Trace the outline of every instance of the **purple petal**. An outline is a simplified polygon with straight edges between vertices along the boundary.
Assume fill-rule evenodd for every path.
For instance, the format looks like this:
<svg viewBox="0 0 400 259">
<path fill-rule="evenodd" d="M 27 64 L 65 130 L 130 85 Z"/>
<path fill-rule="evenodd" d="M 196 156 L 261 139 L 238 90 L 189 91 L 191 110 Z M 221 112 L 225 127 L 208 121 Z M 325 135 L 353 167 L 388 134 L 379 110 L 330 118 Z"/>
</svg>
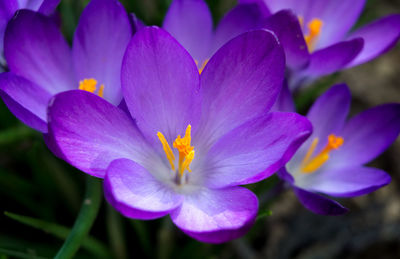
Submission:
<svg viewBox="0 0 400 259">
<path fill-rule="evenodd" d="M 301 181 L 301 187 L 310 191 L 324 193 L 336 197 L 354 197 L 369 193 L 378 189 L 390 183 L 391 177 L 385 172 L 379 169 L 367 167 L 354 167 L 350 168 L 342 168 L 327 170 L 323 170 L 309 175 Z"/>
<path fill-rule="evenodd" d="M 317 18 L 323 21 L 323 26 L 316 46 L 318 50 L 338 42 L 342 40 L 350 29 L 356 22 L 365 4 L 365 0 L 342 1 L 334 0 L 327 0 L 323 1 L 317 0 L 264 0 L 272 12 L 276 12 L 283 9 L 292 9 L 297 16 L 302 17 L 304 25 L 306 25 L 313 19 Z"/>
<path fill-rule="evenodd" d="M 115 105 L 119 104 L 122 98 L 121 84 L 120 80 L 122 61 L 125 51 L 132 34 L 132 30 L 128 15 L 121 4 L 115 0 L 93 0 L 88 5 L 83 12 L 75 34 L 73 48 L 74 62 L 76 74 L 79 80 L 90 78 L 96 79 L 99 85 L 104 85 L 104 98 Z"/>
<path fill-rule="evenodd" d="M 280 91 L 283 81 L 285 66 L 283 50 L 272 33 L 265 30 L 257 30 L 242 34 L 221 47 L 208 63 L 201 75 L 201 89 L 203 101 L 202 108 L 202 128 L 198 131 L 202 133 L 195 137 L 199 139 L 206 145 L 212 144 L 216 139 L 250 119 L 257 117 L 267 112 L 271 107 L 275 101 Z"/>
<path fill-rule="evenodd" d="M 259 9 L 265 18 L 266 17 L 267 17 L 271 15 L 271 14 L 270 10 L 269 10 L 264 2 L 264 0 L 238 0 L 239 4 L 251 4 L 249 3 L 257 4 Z"/>
<path fill-rule="evenodd" d="M 40 0 L 42 3 L 38 11 L 43 14 L 48 15 L 49 15 L 54 12 L 54 11 L 57 7 L 61 0 Z"/>
<path fill-rule="evenodd" d="M 70 50 L 68 45 L 52 19 L 31 11 L 25 10 L 20 10 L 15 18 L 11 20 L 7 27 L 4 40 L 5 56 L 9 67 L 12 72 L 29 80 L 42 87 L 48 92 L 53 94 L 70 89 L 78 88 L 77 82 L 74 80 L 74 76 Z"/>
<path fill-rule="evenodd" d="M 348 209 L 344 207 L 337 202 L 330 199 L 314 193 L 295 187 L 293 187 L 294 191 L 298 198 L 305 208 L 317 214 L 326 215 L 341 215 L 347 213 Z"/>
<path fill-rule="evenodd" d="M 199 86 L 199 73 L 193 60 L 187 51 L 173 38 L 168 33 L 161 29 L 154 27 L 146 27 L 135 34 L 127 49 L 122 69 L 122 84 L 124 97 L 128 107 L 132 115 L 136 120 L 139 127 L 146 136 L 159 144 L 156 134 L 159 131 L 164 134 L 166 139 L 170 144 L 174 141 L 178 134 L 183 134 L 189 123 L 194 129 L 200 114 L 200 96 L 198 92 Z"/>
<path fill-rule="evenodd" d="M 127 217 L 137 219 L 155 219 L 166 215 L 182 203 L 183 197 L 166 185 L 163 184 L 152 176 L 151 173 L 140 165 L 128 159 L 119 159 L 112 162 L 108 168 L 104 183 L 104 190 L 106 198 L 111 205 L 122 214 Z"/>
<path fill-rule="evenodd" d="M 399 13 L 394 15 L 388 16 L 371 23 L 359 29 L 352 33 L 349 37 L 350 39 L 359 37 L 364 39 L 364 46 L 362 50 L 359 54 L 347 67 L 355 66 L 369 61 L 373 59 L 382 54 L 390 49 L 395 46 L 400 36 L 400 17 Z"/>
<path fill-rule="evenodd" d="M 367 110 L 352 118 L 345 126 L 343 130 L 340 134 L 344 139 L 344 144 L 335 153 L 329 161 L 329 167 L 335 168 L 346 167 L 353 165 L 361 165 L 370 161 L 376 157 L 389 147 L 396 139 L 400 131 L 400 104 L 385 104 Z"/>
<path fill-rule="evenodd" d="M 44 133 L 47 132 L 47 126 L 46 111 L 47 105 L 52 95 L 45 90 L 33 83 L 21 77 L 17 76 L 12 73 L 2 73 L 0 76 L 0 94 L 2 99 L 13 114 L 24 123 L 30 127 Z"/>
<path fill-rule="evenodd" d="M 314 78 L 326 75 L 331 74 L 345 68 L 347 64 L 353 60 L 359 54 L 362 49 L 363 45 L 363 41 L 360 37 L 352 40 L 348 41 L 341 42 L 323 49 L 316 51 L 312 53 L 309 65 L 301 74 Z"/>
<path fill-rule="evenodd" d="M 271 109 L 271 111 L 291 112 L 296 112 L 295 105 L 293 98 L 293 97 L 290 91 L 287 83 L 285 79 L 282 88 L 275 103 Z"/>
<path fill-rule="evenodd" d="M 213 23 L 210 11 L 204 0 L 174 0 L 171 4 L 164 20 L 163 24 L 163 28 L 169 32 L 173 37 L 177 39 L 182 46 L 191 54 L 194 59 L 198 61 L 200 65 L 207 59 L 210 57 Z"/>
<path fill-rule="evenodd" d="M 309 54 L 297 16 L 289 10 L 283 10 L 267 18 L 264 23 L 264 28 L 271 30 L 276 34 L 283 46 L 285 51 L 286 59 L 287 66 L 292 69 L 298 69 L 302 68 L 307 65 L 310 59 L 310 54 Z"/>
<path fill-rule="evenodd" d="M 204 189 L 191 195 L 186 195 L 183 204 L 177 209 L 171 213 L 171 217 L 174 223 L 188 235 L 200 241 L 210 243 L 219 243 L 226 242 L 244 235 L 254 223 L 258 208 L 258 201 L 256 196 L 250 191 L 242 187 L 232 187 L 218 190 Z"/>
<path fill-rule="evenodd" d="M 311 133 L 311 125 L 308 120 L 304 117 L 294 113 L 286 113 L 276 112 L 247 122 L 223 136 L 210 150 L 205 161 L 207 161 L 207 166 L 203 169 L 207 186 L 214 188 L 252 183 L 265 179 L 274 173 L 288 162 L 297 149 Z"/>
<path fill-rule="evenodd" d="M 222 46 L 230 40 L 239 35 L 250 30 L 260 28 L 261 22 L 263 16 L 256 4 L 239 4 L 226 14 L 219 23 L 216 29 L 212 49 L 212 53 L 214 53 Z"/>
<path fill-rule="evenodd" d="M 11 19 L 14 14 L 14 13 L 18 8 L 18 4 L 17 0 L 10 0 L 4 1 L 0 1 L 0 23 L 1 27 L 5 27 L 9 19 Z"/>
<path fill-rule="evenodd" d="M 316 100 L 308 112 L 307 117 L 313 125 L 313 133 L 308 141 L 310 145 L 314 138 L 318 138 L 319 140 L 316 150 L 317 151 L 325 146 L 329 135 L 334 134 L 339 135 L 342 130 L 349 111 L 351 100 L 351 94 L 346 84 L 339 84 L 333 86 Z M 310 146 L 306 144 L 307 148 Z"/>
<path fill-rule="evenodd" d="M 88 92 L 79 90 L 72 90 L 56 95 L 49 106 L 48 112 L 49 130 L 50 137 L 56 141 L 63 156 L 70 164 L 91 175 L 98 177 L 104 177 L 106 169 L 111 161 L 120 158 L 128 158 L 141 164 L 144 160 L 148 159 L 150 153 L 149 148 L 144 142 L 132 119 L 128 117 L 126 113 L 98 96 Z"/>
</svg>

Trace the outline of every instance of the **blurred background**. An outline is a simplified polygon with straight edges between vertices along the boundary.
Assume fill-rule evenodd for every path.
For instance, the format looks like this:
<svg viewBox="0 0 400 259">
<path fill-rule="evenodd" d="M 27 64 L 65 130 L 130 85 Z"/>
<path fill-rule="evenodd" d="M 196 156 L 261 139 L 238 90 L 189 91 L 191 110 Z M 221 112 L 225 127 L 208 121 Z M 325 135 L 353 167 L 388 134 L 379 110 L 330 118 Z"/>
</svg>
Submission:
<svg viewBox="0 0 400 259">
<path fill-rule="evenodd" d="M 88 238 L 77 254 L 77 258 L 256 258 L 400 258 L 400 138 L 386 152 L 370 165 L 389 171 L 393 179 L 391 184 L 369 195 L 340 201 L 351 210 L 346 216 L 332 217 L 315 215 L 303 208 L 289 189 L 276 196 L 269 190 L 279 181 L 275 176 L 250 188 L 256 192 L 263 203 L 260 216 L 255 225 L 247 235 L 240 239 L 221 245 L 210 245 L 201 243 L 187 237 L 174 226 L 168 217 L 151 221 L 136 221 L 122 217 L 103 199 L 98 216 Z M 45 146 L 41 135 L 21 124 L 1 102 L 0 107 L 0 258 L 52 258 L 57 252 L 77 217 L 85 189 L 85 175 L 52 155 Z M 400 102 L 400 45 L 392 51 L 369 63 L 321 80 L 305 92 L 299 94 L 300 98 L 306 96 L 300 104 L 301 112 L 306 112 L 313 99 L 335 82 L 346 82 L 353 93 L 352 114 L 377 105 L 390 102 Z M 171 1 L 167 0 L 121 0 L 127 10 L 134 13 L 148 25 L 160 25 Z M 67 38 L 71 39 L 81 12 L 88 1 L 76 0 L 62 0 L 59 9 L 63 31 Z M 391 13 L 400 13 L 400 0 L 369 0 L 357 26 Z M 216 22 L 237 3 L 233 0 L 207 0 Z"/>
</svg>

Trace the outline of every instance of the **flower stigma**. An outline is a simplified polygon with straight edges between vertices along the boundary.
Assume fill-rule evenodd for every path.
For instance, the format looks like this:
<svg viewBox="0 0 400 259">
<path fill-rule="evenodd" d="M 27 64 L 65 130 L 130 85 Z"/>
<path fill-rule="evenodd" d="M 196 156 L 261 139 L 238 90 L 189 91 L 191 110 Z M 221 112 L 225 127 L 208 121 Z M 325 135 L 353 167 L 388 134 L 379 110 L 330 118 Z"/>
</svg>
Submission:
<svg viewBox="0 0 400 259">
<path fill-rule="evenodd" d="M 80 81 L 79 84 L 79 89 L 93 93 L 95 93 L 97 88 L 97 80 L 96 80 L 92 78 L 88 78 L 90 79 L 85 79 Z M 99 97 L 103 97 L 104 90 L 104 86 L 105 85 L 101 84 L 97 92 L 97 94 Z"/>
<path fill-rule="evenodd" d="M 199 72 L 200 75 L 203 71 L 209 60 L 210 59 L 205 59 L 200 68 L 198 68 Z M 196 59 L 195 61 L 195 62 L 198 67 L 199 63 Z"/>
<path fill-rule="evenodd" d="M 317 18 L 313 18 L 307 25 L 308 29 L 308 34 L 304 34 L 304 38 L 307 45 L 308 49 L 310 52 L 314 51 L 317 40 L 321 32 L 323 24 L 322 20 L 321 20 Z M 302 28 L 304 27 L 304 21 L 302 17 L 299 17 L 299 22 Z"/>
<path fill-rule="evenodd" d="M 345 140 L 341 137 L 335 136 L 334 134 L 330 134 L 328 137 L 328 142 L 326 146 L 324 147 L 320 153 L 313 157 L 312 156 L 318 143 L 319 139 L 317 138 L 314 139 L 306 155 L 301 164 L 301 171 L 306 174 L 315 172 L 317 170 L 324 164 L 328 161 L 330 152 L 333 150 L 337 150 L 339 147 L 343 145 L 344 141 Z"/>
<path fill-rule="evenodd" d="M 173 147 L 177 149 L 179 153 L 178 166 L 178 172 L 180 179 L 183 177 L 185 171 L 191 172 L 190 165 L 194 158 L 195 153 L 194 148 L 191 144 L 191 125 L 189 124 L 186 129 L 185 134 L 186 135 L 182 138 L 179 134 L 173 143 Z M 157 132 L 157 135 L 163 147 L 163 149 L 170 164 L 172 170 L 175 171 L 175 157 L 171 148 L 164 136 L 161 132 Z"/>
</svg>

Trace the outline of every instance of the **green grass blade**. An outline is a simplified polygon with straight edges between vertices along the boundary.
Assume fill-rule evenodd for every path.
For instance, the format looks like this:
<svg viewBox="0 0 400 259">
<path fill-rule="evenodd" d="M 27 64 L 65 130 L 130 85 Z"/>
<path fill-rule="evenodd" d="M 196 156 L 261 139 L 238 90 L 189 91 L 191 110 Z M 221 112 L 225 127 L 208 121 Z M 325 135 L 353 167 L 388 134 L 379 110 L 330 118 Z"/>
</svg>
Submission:
<svg viewBox="0 0 400 259">
<path fill-rule="evenodd" d="M 63 245 L 55 257 L 57 259 L 73 258 L 75 254 L 79 249 L 84 240 L 87 236 L 97 216 L 100 206 L 102 198 L 101 183 L 99 179 L 94 178 L 90 176 L 87 176 L 86 192 L 80 212 L 76 220 L 72 229 Z"/>
</svg>

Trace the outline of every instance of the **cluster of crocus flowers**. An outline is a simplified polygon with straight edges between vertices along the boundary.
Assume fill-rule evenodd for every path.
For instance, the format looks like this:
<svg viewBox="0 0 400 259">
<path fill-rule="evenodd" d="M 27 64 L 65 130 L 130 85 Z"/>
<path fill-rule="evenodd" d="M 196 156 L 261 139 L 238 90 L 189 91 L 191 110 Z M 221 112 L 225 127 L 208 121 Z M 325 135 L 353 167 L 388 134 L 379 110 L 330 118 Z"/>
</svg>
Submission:
<svg viewBox="0 0 400 259">
<path fill-rule="evenodd" d="M 59 1 L 31 1 L 33 10 L 20 10 L 10 22 L 10 15 L 18 8 L 15 1 L 9 1 L 5 30 L 4 53 L 9 71 L 0 75 L 0 95 L 7 106 L 22 122 L 43 133 L 50 149 L 58 156 L 87 174 L 104 179 L 105 196 L 111 205 L 126 217 L 137 219 L 154 219 L 169 215 L 176 226 L 191 237 L 204 242 L 220 243 L 242 236 L 254 224 L 258 209 L 258 198 L 242 185 L 258 182 L 276 173 L 293 189 L 305 207 L 318 214 L 339 215 L 348 210 L 324 195 L 335 197 L 353 197 L 371 192 L 390 182 L 390 177 L 382 170 L 363 166 L 390 146 L 400 132 L 400 104 L 386 104 L 368 110 L 346 121 L 351 99 L 346 85 L 334 86 L 316 101 L 306 117 L 296 114 L 290 90 L 308 80 L 368 61 L 390 48 L 399 38 L 399 15 L 389 16 L 349 34 L 365 2 L 357 0 L 350 9 L 349 1 L 279 1 L 246 0 L 227 13 L 214 30 L 210 12 L 204 0 L 173 0 L 161 28 L 144 26 L 132 15 L 128 15 L 118 0 L 92 0 L 84 10 L 75 33 L 71 50 L 53 19 L 46 16 Z M 337 19 L 340 10 L 346 10 L 348 17 Z"/>
<path fill-rule="evenodd" d="M 331 74 L 338 71 L 368 62 L 392 48 L 400 37 L 400 14 L 389 15 L 352 31 L 352 29 L 358 19 L 364 7 L 366 0 L 329 0 L 325 1 L 315 0 L 241 0 L 242 4 L 254 3 L 264 10 L 265 19 L 263 26 L 271 29 L 277 34 L 285 48 L 285 52 L 288 57 L 288 66 L 291 70 L 289 78 L 289 87 L 293 90 L 322 76 Z M 298 38 L 297 35 L 304 35 Z"/>
<path fill-rule="evenodd" d="M 218 243 L 230 240 L 244 234 L 254 222 L 258 209 L 258 201 L 253 193 L 239 185 L 256 182 L 268 177 L 287 162 L 298 146 L 311 133 L 311 127 L 307 119 L 294 113 L 268 112 L 274 102 L 281 88 L 285 68 L 283 51 L 272 33 L 262 30 L 244 33 L 220 48 L 200 75 L 193 59 L 179 43 L 166 32 L 156 27 L 147 27 L 137 32 L 128 46 L 123 63 L 121 76 L 123 94 L 130 115 L 95 95 L 82 91 L 74 90 L 59 94 L 52 100 L 49 109 L 49 134 L 57 143 L 66 160 L 83 171 L 98 177 L 104 177 L 105 194 L 109 202 L 125 216 L 137 219 L 155 219 L 169 214 L 173 222 L 188 235 L 205 242 Z"/>
</svg>

